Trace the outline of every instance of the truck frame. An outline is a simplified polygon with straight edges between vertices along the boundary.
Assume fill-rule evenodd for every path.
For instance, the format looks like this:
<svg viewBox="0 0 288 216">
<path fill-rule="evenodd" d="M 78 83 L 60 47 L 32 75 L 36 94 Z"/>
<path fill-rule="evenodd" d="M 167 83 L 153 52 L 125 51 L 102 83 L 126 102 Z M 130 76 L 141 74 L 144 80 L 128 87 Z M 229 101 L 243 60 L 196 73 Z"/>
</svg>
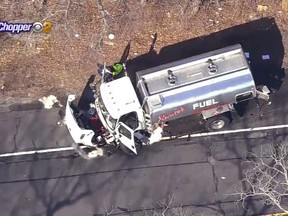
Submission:
<svg viewBox="0 0 288 216">
<path fill-rule="evenodd" d="M 116 79 L 106 78 L 105 67 L 100 86 L 92 85 L 95 96 L 95 103 L 90 104 L 90 109 L 88 113 L 79 111 L 73 103 L 76 95 L 69 95 L 66 107 L 66 124 L 74 142 L 80 145 L 100 148 L 105 145 L 113 145 L 120 148 L 127 153 L 137 154 L 142 146 L 151 144 L 151 137 L 157 128 L 174 120 L 192 115 L 200 115 L 205 122 L 205 126 L 208 131 L 216 131 L 227 128 L 232 119 L 230 112 L 235 111 L 234 105 L 243 101 L 260 98 L 269 99 L 269 91 L 263 92 L 257 90 L 249 64 L 240 44 L 231 46 L 194 56 L 166 64 L 136 72 L 136 86 L 133 85 L 127 73 L 122 77 Z"/>
</svg>

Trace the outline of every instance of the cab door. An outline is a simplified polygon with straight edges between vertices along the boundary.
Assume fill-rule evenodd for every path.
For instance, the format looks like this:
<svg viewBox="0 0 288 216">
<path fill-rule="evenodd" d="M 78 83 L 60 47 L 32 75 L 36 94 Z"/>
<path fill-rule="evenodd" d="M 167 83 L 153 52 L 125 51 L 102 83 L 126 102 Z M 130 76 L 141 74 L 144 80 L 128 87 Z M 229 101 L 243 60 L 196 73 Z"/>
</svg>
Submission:
<svg viewBox="0 0 288 216">
<path fill-rule="evenodd" d="M 118 133 L 119 131 L 119 138 L 120 142 L 124 145 L 134 153 L 137 154 L 137 152 L 134 140 L 134 131 L 125 124 L 123 122 L 119 122 Z"/>
</svg>

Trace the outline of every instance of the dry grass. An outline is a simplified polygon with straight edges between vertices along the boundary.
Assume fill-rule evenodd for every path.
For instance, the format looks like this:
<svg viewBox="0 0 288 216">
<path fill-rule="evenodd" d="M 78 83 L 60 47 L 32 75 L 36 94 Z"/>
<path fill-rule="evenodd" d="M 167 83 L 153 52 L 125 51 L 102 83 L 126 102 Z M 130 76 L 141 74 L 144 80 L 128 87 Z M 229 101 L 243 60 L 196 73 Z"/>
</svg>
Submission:
<svg viewBox="0 0 288 216">
<path fill-rule="evenodd" d="M 199 7 L 187 1 L 173 0 L 169 1 L 151 0 L 145 4 L 132 0 L 64 0 L 60 1 L 52 0 L 24 0 L 20 2 L 13 0 L 5 0 L 0 9 L 0 20 L 33 22 L 37 21 L 48 20 L 53 22 L 52 32 L 48 34 L 23 33 L 19 35 L 0 34 L 1 53 L 0 66 L 0 84 L 5 86 L 2 92 L 2 96 L 27 97 L 37 98 L 50 94 L 55 94 L 64 98 L 67 93 L 80 93 L 90 75 L 97 70 L 96 62 L 101 63 L 105 61 L 109 64 L 118 61 L 128 41 L 132 42 L 129 58 L 133 58 L 148 51 L 151 43 L 151 34 L 158 32 L 158 38 L 155 48 L 158 52 L 162 47 L 188 39 L 205 35 L 239 24 L 244 23 L 265 16 L 274 16 L 283 34 L 288 34 L 285 30 L 288 20 L 287 12 L 281 12 L 281 1 L 234 0 L 216 1 L 207 1 Z M 267 12 L 257 12 L 257 7 L 260 3 L 268 6 Z M 116 35 L 114 41 L 109 41 L 107 36 L 110 32 Z"/>
</svg>

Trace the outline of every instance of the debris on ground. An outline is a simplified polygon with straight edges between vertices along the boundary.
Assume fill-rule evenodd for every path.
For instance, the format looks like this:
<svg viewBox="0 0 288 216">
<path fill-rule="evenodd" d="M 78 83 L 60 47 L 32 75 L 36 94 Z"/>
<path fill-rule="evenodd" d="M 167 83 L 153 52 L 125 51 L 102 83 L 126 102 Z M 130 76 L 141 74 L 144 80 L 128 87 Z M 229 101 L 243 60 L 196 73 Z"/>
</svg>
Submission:
<svg viewBox="0 0 288 216">
<path fill-rule="evenodd" d="M 257 11 L 260 12 L 266 12 L 268 10 L 268 6 L 266 5 L 257 5 Z"/>
<path fill-rule="evenodd" d="M 57 97 L 53 95 L 50 95 L 46 97 L 45 96 L 42 98 L 38 100 L 43 103 L 44 109 L 51 109 L 54 105 L 55 104 L 56 104 L 61 107 L 62 107 L 61 103 L 58 101 Z"/>
<path fill-rule="evenodd" d="M 111 41 L 112 40 L 115 38 L 115 35 L 111 33 L 108 35 L 108 37 Z"/>
</svg>

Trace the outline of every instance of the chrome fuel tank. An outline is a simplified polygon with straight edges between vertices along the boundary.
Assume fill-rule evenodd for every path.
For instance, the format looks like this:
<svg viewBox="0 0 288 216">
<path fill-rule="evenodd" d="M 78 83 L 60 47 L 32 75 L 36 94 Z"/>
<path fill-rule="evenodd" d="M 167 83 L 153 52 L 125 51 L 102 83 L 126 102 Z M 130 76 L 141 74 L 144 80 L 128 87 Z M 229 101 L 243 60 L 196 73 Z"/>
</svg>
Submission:
<svg viewBox="0 0 288 216">
<path fill-rule="evenodd" d="M 247 60 L 240 44 L 238 44 L 217 50 L 173 62 L 137 72 L 136 75 L 137 89 L 140 99 L 144 104 L 145 112 L 149 114 L 153 123 L 160 121 L 168 121 L 189 115 L 199 113 L 204 110 L 222 105 L 235 103 L 256 97 L 256 89 L 253 77 Z"/>
</svg>

